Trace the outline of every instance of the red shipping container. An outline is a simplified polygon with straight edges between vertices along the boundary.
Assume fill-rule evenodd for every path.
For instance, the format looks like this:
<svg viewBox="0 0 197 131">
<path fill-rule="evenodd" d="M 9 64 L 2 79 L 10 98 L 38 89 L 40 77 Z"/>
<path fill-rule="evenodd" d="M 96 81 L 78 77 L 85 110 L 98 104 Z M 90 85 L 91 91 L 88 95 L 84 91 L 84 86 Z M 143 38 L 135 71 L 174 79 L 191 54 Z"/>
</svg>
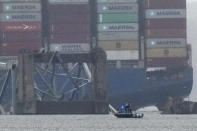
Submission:
<svg viewBox="0 0 197 131">
<path fill-rule="evenodd" d="M 90 15 L 88 14 L 81 15 L 79 14 L 56 14 L 48 16 L 50 17 L 49 19 L 51 20 L 49 20 L 51 24 L 56 23 L 64 23 L 62 24 L 71 23 L 90 23 Z"/>
<path fill-rule="evenodd" d="M 153 29 L 155 30 L 151 29 L 147 29 L 149 30 L 146 30 L 146 36 L 144 37 L 149 38 L 186 38 L 186 29 Z"/>
<path fill-rule="evenodd" d="M 148 9 L 186 9 L 186 0 L 145 0 L 145 7 Z"/>
<path fill-rule="evenodd" d="M 41 33 L 39 32 L 27 32 L 29 33 L 23 32 L 4 32 L 2 33 L 1 34 L 2 41 L 3 43 L 12 42 L 34 42 L 38 43 L 41 42 Z"/>
<path fill-rule="evenodd" d="M 34 43 L 28 42 L 30 43 L 4 43 L 0 45 L 0 55 L 11 56 L 19 55 L 18 54 L 21 49 L 27 49 L 33 52 L 38 51 L 42 48 L 42 47 L 41 43 Z"/>
<path fill-rule="evenodd" d="M 89 43 L 90 39 L 90 34 L 88 33 L 66 33 L 64 34 L 51 34 L 50 38 L 50 42 L 53 43 Z"/>
<path fill-rule="evenodd" d="M 147 67 L 175 67 L 173 68 L 182 67 L 188 65 L 188 59 L 186 58 L 147 58 Z"/>
<path fill-rule="evenodd" d="M 41 32 L 41 23 L 39 22 L 4 22 L 0 24 L 0 28 L 1 32 Z"/>
<path fill-rule="evenodd" d="M 72 33 L 70 32 L 75 33 L 73 32 L 78 33 L 90 33 L 90 24 L 53 24 L 51 25 L 50 26 L 50 32 L 53 33 Z"/>
<path fill-rule="evenodd" d="M 14 2 L 12 1 L 17 2 L 41 2 L 41 0 L 0 0 L 0 2 Z"/>
<path fill-rule="evenodd" d="M 65 13 L 70 14 L 88 14 L 90 10 L 89 4 L 50 4 L 49 7 L 49 13 L 52 14 L 57 14 L 55 15 L 60 14 L 67 14 Z"/>
<path fill-rule="evenodd" d="M 146 20 L 146 29 L 186 29 L 186 19 L 153 19 L 151 20 Z"/>
</svg>

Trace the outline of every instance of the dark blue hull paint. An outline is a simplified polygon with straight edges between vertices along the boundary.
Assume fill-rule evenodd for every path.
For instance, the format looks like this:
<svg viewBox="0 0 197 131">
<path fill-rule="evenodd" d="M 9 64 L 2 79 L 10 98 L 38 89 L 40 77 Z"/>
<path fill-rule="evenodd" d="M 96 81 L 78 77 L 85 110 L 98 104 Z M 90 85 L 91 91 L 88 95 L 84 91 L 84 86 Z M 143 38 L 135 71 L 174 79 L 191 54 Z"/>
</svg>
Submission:
<svg viewBox="0 0 197 131">
<path fill-rule="evenodd" d="M 192 68 L 188 67 L 188 68 L 183 69 L 181 78 L 177 80 L 171 79 L 172 80 L 167 79 L 151 80 L 146 79 L 146 71 L 143 69 L 108 69 L 108 76 L 109 98 L 109 103 L 116 107 L 116 108 L 121 106 L 120 105 L 125 103 L 127 102 L 131 103 L 133 108 L 136 109 L 152 105 L 156 105 L 161 103 L 167 99 L 168 97 L 177 98 L 184 98 L 188 96 L 191 92 L 193 83 L 193 72 Z"/>
</svg>

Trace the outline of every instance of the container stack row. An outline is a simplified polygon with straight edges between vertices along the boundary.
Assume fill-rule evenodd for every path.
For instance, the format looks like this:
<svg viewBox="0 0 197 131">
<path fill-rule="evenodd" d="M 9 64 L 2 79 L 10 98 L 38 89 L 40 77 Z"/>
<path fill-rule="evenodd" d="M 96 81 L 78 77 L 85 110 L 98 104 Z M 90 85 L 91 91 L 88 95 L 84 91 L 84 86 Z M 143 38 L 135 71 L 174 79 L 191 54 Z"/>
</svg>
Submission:
<svg viewBox="0 0 197 131">
<path fill-rule="evenodd" d="M 146 0 L 145 7 L 145 12 L 146 16 L 145 21 L 145 41 L 147 49 L 146 51 L 147 59 L 147 66 L 150 67 L 177 67 L 178 65 L 182 66 L 187 65 L 187 60 L 188 52 L 187 54 L 186 25 L 186 1 L 184 0 Z"/>
<path fill-rule="evenodd" d="M 27 49 L 33 51 L 39 51 L 39 50 L 42 46 L 42 28 L 41 5 L 41 1 L 39 0 L 0 0 L 0 50 L 0 54 L 2 55 L 6 55 L 10 56 L 11 55 L 17 55 L 20 50 L 23 49 Z"/>
<path fill-rule="evenodd" d="M 90 30 L 91 22 L 90 7 L 89 0 L 48 0 L 48 4 L 49 24 L 49 37 L 48 35 L 49 41 L 49 47 L 50 51 L 54 52 L 57 51 L 60 53 L 70 54 L 71 53 L 88 53 L 90 50 L 90 46 L 91 40 L 90 36 L 91 36 Z"/>
<path fill-rule="evenodd" d="M 106 52 L 107 54 L 107 59 L 110 61 L 119 61 L 119 63 L 127 61 L 136 60 L 140 59 L 139 58 L 139 38 L 138 9 L 138 5 L 137 0 L 97 0 L 97 30 L 98 40 L 97 42 L 99 47 L 103 48 Z"/>
</svg>

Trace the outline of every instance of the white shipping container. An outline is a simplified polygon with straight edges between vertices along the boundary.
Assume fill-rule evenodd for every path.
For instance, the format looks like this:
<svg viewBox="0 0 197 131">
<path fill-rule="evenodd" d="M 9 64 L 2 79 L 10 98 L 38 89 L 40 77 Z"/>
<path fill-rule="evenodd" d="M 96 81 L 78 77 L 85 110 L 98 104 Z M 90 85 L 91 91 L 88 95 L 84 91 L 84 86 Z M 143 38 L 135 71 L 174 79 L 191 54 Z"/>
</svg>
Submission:
<svg viewBox="0 0 197 131">
<path fill-rule="evenodd" d="M 123 3 L 108 3 L 102 4 L 103 3 L 97 5 L 97 12 L 100 13 L 125 13 L 123 12 L 127 13 L 128 12 L 133 13 L 137 13 L 138 11 L 138 4 L 134 4 L 126 3 L 127 4 Z"/>
<path fill-rule="evenodd" d="M 122 51 L 106 51 L 107 56 L 107 60 L 138 60 L 139 58 L 139 51 L 137 50 L 126 50 Z"/>
<path fill-rule="evenodd" d="M 149 19 L 160 19 L 165 18 L 163 19 L 167 18 L 171 18 L 173 19 L 176 18 L 186 18 L 186 10 L 184 9 L 150 9 L 146 10 L 146 18 Z"/>
<path fill-rule="evenodd" d="M 120 24 L 116 23 L 113 23 L 109 24 L 99 24 L 98 27 L 98 31 L 101 32 L 137 32 L 139 27 L 139 24 L 137 23 L 126 23 Z"/>
<path fill-rule="evenodd" d="M 137 0 L 97 0 L 97 3 L 137 3 Z"/>
<path fill-rule="evenodd" d="M 88 43 L 54 43 L 50 44 L 50 51 L 52 52 L 56 52 L 56 51 L 63 54 L 79 53 L 89 53 L 90 51 L 90 44 Z"/>
<path fill-rule="evenodd" d="M 134 41 L 138 40 L 138 32 L 101 32 L 99 33 L 98 34 L 98 40 L 134 40 Z"/>
<path fill-rule="evenodd" d="M 148 48 L 175 48 L 184 47 L 188 46 L 186 44 L 186 39 L 182 38 L 176 38 L 172 39 L 147 39 L 146 42 Z"/>
</svg>

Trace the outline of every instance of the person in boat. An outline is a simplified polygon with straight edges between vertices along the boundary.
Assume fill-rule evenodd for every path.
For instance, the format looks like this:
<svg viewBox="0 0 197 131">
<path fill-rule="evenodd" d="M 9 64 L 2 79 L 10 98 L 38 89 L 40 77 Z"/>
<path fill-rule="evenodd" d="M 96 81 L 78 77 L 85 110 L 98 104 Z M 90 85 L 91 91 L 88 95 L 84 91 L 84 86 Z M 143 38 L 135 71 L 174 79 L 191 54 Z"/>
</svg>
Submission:
<svg viewBox="0 0 197 131">
<path fill-rule="evenodd" d="M 132 113 L 132 109 L 130 104 L 128 103 L 126 103 L 125 108 L 125 112 L 128 113 Z"/>
<path fill-rule="evenodd" d="M 121 108 L 119 108 L 119 112 L 121 113 L 125 113 L 125 105 L 121 105 Z"/>
</svg>

